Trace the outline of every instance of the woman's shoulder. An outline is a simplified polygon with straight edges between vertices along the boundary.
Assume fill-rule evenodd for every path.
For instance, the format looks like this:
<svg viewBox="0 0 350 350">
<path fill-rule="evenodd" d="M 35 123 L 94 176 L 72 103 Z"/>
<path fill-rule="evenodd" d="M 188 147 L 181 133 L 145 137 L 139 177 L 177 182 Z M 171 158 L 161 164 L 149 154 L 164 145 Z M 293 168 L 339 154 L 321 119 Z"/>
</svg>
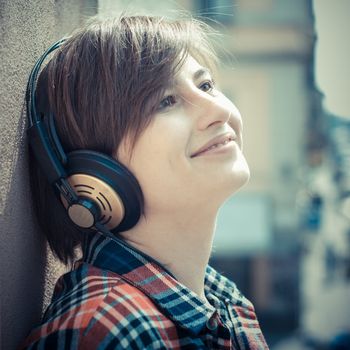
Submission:
<svg viewBox="0 0 350 350">
<path fill-rule="evenodd" d="M 93 317 L 100 312 L 108 312 L 110 317 L 119 318 L 126 317 L 126 312 L 144 316 L 149 313 L 153 315 L 159 311 L 157 307 L 147 295 L 141 290 L 134 286 L 132 282 L 114 272 L 101 269 L 86 263 L 82 263 L 79 267 L 64 275 L 61 278 L 57 283 L 54 295 L 52 302 L 49 306 L 45 315 L 45 320 L 57 318 L 58 314 L 65 314 L 65 318 L 69 317 L 68 314 L 75 318 L 77 311 L 84 314 L 84 319 L 80 320 L 85 324 L 89 319 L 88 315 Z"/>
<path fill-rule="evenodd" d="M 93 343 L 99 344 L 112 335 L 117 341 L 119 336 L 123 336 L 119 341 L 125 341 L 125 333 L 134 332 L 137 328 L 140 337 L 144 329 L 152 330 L 152 335 L 157 341 L 162 337 L 153 330 L 160 328 L 162 322 L 169 322 L 150 298 L 124 278 L 113 272 L 97 268 L 88 264 L 84 263 L 77 268 L 63 275 L 58 281 L 55 288 L 53 299 L 46 311 L 41 325 L 33 330 L 25 342 L 24 348 L 36 343 L 51 344 L 58 344 L 63 341 L 74 341 L 79 347 L 89 341 L 89 348 L 94 348 Z"/>
</svg>

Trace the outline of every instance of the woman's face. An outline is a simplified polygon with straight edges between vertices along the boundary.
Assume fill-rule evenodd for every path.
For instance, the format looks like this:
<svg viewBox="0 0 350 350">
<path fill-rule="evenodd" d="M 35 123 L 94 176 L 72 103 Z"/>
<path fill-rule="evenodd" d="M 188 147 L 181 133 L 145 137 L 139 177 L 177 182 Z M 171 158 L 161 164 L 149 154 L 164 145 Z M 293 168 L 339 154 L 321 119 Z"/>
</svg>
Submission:
<svg viewBox="0 0 350 350">
<path fill-rule="evenodd" d="M 216 87 L 208 70 L 203 67 L 192 57 L 189 56 L 175 78 L 174 84 L 168 88 L 150 124 L 141 134 L 132 150 L 128 149 L 128 144 L 125 140 L 117 152 L 118 159 L 131 170 L 138 180 L 142 189 L 145 200 L 145 214 L 155 211 L 189 210 L 191 206 L 195 208 L 205 205 L 221 205 L 226 198 L 240 188 L 249 179 L 249 169 L 242 152 L 242 123 L 241 116 L 238 110 Z"/>
</svg>

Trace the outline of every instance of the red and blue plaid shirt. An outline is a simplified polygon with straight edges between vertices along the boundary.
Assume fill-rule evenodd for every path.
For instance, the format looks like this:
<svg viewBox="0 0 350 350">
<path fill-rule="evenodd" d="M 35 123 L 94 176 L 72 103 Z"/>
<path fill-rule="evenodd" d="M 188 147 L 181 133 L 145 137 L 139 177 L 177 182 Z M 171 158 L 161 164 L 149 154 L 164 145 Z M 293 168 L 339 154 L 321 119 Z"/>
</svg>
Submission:
<svg viewBox="0 0 350 350">
<path fill-rule="evenodd" d="M 33 330 L 21 347 L 27 349 L 168 349 L 249 349 L 253 350 L 268 349 L 257 320 L 252 304 L 240 293 L 235 284 L 208 266 L 205 277 L 205 295 L 210 304 L 206 304 L 193 292 L 177 281 L 175 277 L 161 265 L 148 256 L 136 250 L 121 240 L 112 240 L 96 234 L 87 246 L 82 260 L 77 263 L 72 271 L 62 276 L 57 282 L 52 300 L 44 316 L 43 323 Z"/>
</svg>

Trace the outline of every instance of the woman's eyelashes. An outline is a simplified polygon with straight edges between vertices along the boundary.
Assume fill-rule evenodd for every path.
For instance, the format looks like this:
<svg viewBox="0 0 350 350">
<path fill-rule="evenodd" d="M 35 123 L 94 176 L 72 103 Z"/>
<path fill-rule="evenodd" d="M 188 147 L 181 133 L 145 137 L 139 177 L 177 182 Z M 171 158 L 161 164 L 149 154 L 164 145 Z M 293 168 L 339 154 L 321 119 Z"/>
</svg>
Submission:
<svg viewBox="0 0 350 350">
<path fill-rule="evenodd" d="M 207 80 L 200 85 L 200 89 L 205 92 L 209 92 L 213 90 L 215 87 L 215 83 L 213 79 L 208 79 L 210 80 Z"/>
<path fill-rule="evenodd" d="M 179 102 L 179 101 L 182 97 L 179 95 L 173 94 L 167 96 L 161 100 L 158 106 L 157 110 L 159 111 L 163 111 L 168 109 L 172 107 Z M 200 90 L 204 92 L 212 93 L 215 89 L 215 83 L 213 79 L 207 79 L 199 84 L 197 88 Z M 183 99 L 185 99 L 184 96 Z"/>
<path fill-rule="evenodd" d="M 161 110 L 159 111 L 172 107 L 177 101 L 177 97 L 174 95 L 170 95 L 161 100 L 161 101 L 158 106 L 158 110 Z"/>
</svg>

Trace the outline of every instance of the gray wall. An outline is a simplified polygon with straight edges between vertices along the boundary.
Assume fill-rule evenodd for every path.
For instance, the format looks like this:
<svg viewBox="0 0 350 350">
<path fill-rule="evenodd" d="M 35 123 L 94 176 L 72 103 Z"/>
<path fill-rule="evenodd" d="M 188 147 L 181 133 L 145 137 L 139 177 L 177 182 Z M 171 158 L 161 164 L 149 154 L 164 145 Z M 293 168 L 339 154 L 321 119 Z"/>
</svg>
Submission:
<svg viewBox="0 0 350 350">
<path fill-rule="evenodd" d="M 54 1 L 40 0 L 0 0 L 0 60 L 1 64 L 0 83 L 1 102 L 0 107 L 0 174 L 0 231 L 1 244 L 0 257 L 0 286 L 1 304 L 0 317 L 1 329 L 0 349 L 13 350 L 40 318 L 42 311 L 51 296 L 52 288 L 57 276 L 63 269 L 46 250 L 46 244 L 33 216 L 28 183 L 25 129 L 26 121 L 22 114 L 25 88 L 30 69 L 41 54 L 50 44 L 80 25 L 88 17 L 97 13 L 97 0 L 81 0 L 77 1 L 59 0 Z"/>
</svg>

